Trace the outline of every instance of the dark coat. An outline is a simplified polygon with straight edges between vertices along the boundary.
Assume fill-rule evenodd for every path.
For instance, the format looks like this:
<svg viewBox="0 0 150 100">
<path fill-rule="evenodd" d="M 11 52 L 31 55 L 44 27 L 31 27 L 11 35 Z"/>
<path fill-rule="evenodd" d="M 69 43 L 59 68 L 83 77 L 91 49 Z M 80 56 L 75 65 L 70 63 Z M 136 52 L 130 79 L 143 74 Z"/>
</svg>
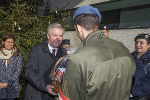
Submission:
<svg viewBox="0 0 150 100">
<path fill-rule="evenodd" d="M 25 66 L 25 76 L 27 80 L 27 84 L 25 96 L 25 100 L 55 100 L 53 99 L 54 97 L 50 95 L 49 95 L 45 88 L 50 82 L 50 76 L 55 63 L 58 59 L 59 58 L 64 54 L 59 46 L 56 57 L 52 57 L 54 56 L 50 53 L 48 46 L 48 40 L 46 39 L 45 41 L 34 46 L 32 48 L 29 54 L 29 56 Z"/>
<path fill-rule="evenodd" d="M 150 52 L 149 50 L 138 59 L 137 58 L 137 54 L 138 54 L 135 50 L 132 54 L 132 55 L 135 61 L 136 65 L 136 70 L 135 75 L 133 79 L 134 80 L 133 85 L 131 89 L 131 94 L 134 96 L 143 96 L 150 95 Z"/>
</svg>

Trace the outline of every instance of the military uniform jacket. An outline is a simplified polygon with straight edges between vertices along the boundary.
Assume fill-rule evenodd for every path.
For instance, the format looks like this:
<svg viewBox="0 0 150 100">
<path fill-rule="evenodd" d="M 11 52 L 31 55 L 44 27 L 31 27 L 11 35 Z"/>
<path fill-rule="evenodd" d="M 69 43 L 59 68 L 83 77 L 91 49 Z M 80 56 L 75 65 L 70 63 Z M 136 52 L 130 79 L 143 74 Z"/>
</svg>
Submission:
<svg viewBox="0 0 150 100">
<path fill-rule="evenodd" d="M 135 64 L 132 58 L 128 49 L 121 43 L 111 39 L 107 38 L 103 35 L 100 30 L 98 30 L 89 34 L 85 39 L 83 48 L 80 49 L 70 57 L 66 66 L 66 71 L 64 74 L 63 78 L 63 82 L 61 90 L 64 95 L 68 97 L 72 100 L 129 100 L 129 97 L 132 80 L 132 77 L 135 71 Z"/>
</svg>

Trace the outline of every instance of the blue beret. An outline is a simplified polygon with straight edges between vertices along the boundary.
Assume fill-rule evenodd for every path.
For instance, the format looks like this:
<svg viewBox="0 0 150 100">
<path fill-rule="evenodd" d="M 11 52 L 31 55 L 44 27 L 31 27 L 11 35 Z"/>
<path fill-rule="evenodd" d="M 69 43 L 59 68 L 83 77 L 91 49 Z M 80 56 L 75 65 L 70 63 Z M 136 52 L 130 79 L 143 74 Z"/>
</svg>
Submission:
<svg viewBox="0 0 150 100">
<path fill-rule="evenodd" d="M 74 18 L 81 14 L 94 14 L 98 16 L 99 18 L 99 22 L 101 22 L 101 15 L 98 9 L 96 8 L 91 7 L 93 6 L 86 5 L 88 6 L 83 6 L 78 8 L 75 12 L 73 16 L 73 19 L 76 19 Z"/>
</svg>

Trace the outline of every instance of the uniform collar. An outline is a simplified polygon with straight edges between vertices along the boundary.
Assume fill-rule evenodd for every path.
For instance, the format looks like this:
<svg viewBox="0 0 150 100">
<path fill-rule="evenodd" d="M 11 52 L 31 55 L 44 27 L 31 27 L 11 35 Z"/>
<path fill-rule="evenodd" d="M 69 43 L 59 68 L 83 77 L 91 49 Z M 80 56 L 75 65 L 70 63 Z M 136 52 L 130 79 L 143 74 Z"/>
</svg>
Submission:
<svg viewBox="0 0 150 100">
<path fill-rule="evenodd" d="M 97 38 L 104 38 L 105 37 L 104 33 L 100 30 L 98 30 L 100 29 L 96 30 L 90 33 L 83 42 L 83 46 L 84 45 L 93 40 Z"/>
</svg>

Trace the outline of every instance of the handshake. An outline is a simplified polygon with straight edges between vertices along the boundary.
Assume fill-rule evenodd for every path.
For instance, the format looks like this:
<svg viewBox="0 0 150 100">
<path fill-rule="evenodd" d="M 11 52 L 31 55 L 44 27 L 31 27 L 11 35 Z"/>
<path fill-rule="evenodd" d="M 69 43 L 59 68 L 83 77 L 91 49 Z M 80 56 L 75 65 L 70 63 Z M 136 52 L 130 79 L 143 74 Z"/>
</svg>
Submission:
<svg viewBox="0 0 150 100">
<path fill-rule="evenodd" d="M 7 88 L 8 83 L 0 83 L 0 89 L 3 88 Z"/>
</svg>

